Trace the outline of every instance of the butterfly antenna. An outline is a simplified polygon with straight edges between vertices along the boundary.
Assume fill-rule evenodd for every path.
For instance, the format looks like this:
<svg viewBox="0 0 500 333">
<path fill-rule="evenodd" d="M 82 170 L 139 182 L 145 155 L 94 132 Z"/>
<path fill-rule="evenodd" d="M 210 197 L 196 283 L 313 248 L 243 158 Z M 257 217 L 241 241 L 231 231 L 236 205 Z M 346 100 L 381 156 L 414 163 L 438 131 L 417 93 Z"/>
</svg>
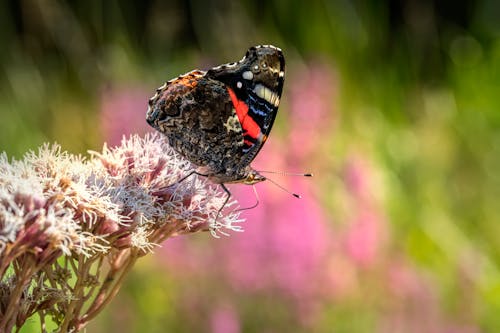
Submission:
<svg viewBox="0 0 500 333">
<path fill-rule="evenodd" d="M 300 199 L 301 197 L 301 195 L 292 192 L 287 189 L 283 186 L 271 179 L 266 177 L 266 180 L 277 186 L 279 188 L 295 197 Z"/>
<path fill-rule="evenodd" d="M 267 170 L 260 171 L 260 170 L 257 172 L 262 173 L 268 173 L 286 176 L 296 176 L 307 177 L 311 177 L 314 175 L 311 173 L 295 173 L 280 171 L 265 171 Z M 297 198 L 301 198 L 302 197 L 298 194 L 292 192 L 287 189 L 273 180 L 269 178 L 266 177 L 266 179 L 284 191 L 288 193 Z"/>
<path fill-rule="evenodd" d="M 257 172 L 262 173 L 268 173 L 281 175 L 288 176 L 294 176 L 309 177 L 313 177 L 313 174 L 311 173 L 295 173 L 280 171 L 260 171 L 260 170 Z"/>
</svg>

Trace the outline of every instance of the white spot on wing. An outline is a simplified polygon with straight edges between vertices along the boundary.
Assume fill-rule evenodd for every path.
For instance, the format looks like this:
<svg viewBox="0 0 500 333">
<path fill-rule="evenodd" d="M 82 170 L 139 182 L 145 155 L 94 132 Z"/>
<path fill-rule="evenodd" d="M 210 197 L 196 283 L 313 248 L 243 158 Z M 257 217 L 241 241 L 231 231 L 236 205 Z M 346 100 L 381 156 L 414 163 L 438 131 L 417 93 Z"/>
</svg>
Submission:
<svg viewBox="0 0 500 333">
<path fill-rule="evenodd" d="M 263 48 L 269 48 L 274 49 L 281 52 L 282 50 L 279 48 L 272 45 L 259 45 L 255 46 L 256 49 Z"/>
<path fill-rule="evenodd" d="M 242 77 L 246 80 L 252 80 L 253 78 L 253 73 L 250 71 L 245 71 L 244 73 L 243 71 Z"/>
<path fill-rule="evenodd" d="M 241 126 L 238 119 L 236 112 L 233 108 L 233 116 L 229 117 L 224 125 L 224 128 L 225 126 L 227 132 L 233 131 L 236 132 L 241 132 Z"/>
<path fill-rule="evenodd" d="M 279 96 L 274 92 L 268 88 L 261 84 L 257 84 L 254 89 L 255 94 L 259 97 L 263 99 L 272 105 L 276 107 L 279 105 Z"/>
</svg>

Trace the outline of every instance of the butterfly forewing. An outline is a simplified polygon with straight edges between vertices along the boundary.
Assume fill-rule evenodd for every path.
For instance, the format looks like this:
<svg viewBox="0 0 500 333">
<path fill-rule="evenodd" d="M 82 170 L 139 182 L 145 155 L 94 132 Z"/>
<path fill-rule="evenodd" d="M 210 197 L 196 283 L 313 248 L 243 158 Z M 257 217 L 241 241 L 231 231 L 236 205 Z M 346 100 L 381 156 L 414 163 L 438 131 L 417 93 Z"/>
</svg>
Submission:
<svg viewBox="0 0 500 333">
<path fill-rule="evenodd" d="M 206 76 L 222 82 L 226 84 L 243 131 L 244 141 L 243 151 L 244 155 L 242 162 L 248 165 L 255 157 L 265 142 L 270 132 L 276 116 L 280 101 L 284 82 L 285 68 L 284 57 L 280 49 L 272 46 L 257 46 L 249 49 L 243 59 L 236 63 L 231 63 L 213 68 L 207 72 Z"/>
</svg>

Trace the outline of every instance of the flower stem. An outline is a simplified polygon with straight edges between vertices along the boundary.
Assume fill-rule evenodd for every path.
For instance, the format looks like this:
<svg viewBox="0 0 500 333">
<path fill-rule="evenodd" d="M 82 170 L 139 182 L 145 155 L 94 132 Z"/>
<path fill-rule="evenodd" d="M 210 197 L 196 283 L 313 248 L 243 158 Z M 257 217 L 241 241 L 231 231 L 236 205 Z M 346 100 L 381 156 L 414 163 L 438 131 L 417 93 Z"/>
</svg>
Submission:
<svg viewBox="0 0 500 333">
<path fill-rule="evenodd" d="M 27 286 L 31 280 L 31 276 L 36 269 L 34 269 L 35 264 L 31 262 L 27 256 L 24 256 L 23 261 L 19 274 L 16 274 L 16 284 L 9 296 L 9 302 L 6 309 L 6 312 L 0 322 L 0 332 L 7 332 L 11 331 L 16 322 L 16 318 L 15 318 L 18 313 L 18 308 L 22 294 Z"/>
<path fill-rule="evenodd" d="M 104 282 L 99 291 L 93 303 L 77 325 L 77 330 L 81 329 L 87 325 L 89 321 L 93 319 L 117 294 L 122 284 L 124 278 L 133 266 L 138 257 L 138 251 L 134 250 L 130 250 L 126 251 L 122 251 L 117 257 L 115 263 L 111 267 L 106 277 Z M 127 251 L 129 255 L 125 255 Z"/>
</svg>

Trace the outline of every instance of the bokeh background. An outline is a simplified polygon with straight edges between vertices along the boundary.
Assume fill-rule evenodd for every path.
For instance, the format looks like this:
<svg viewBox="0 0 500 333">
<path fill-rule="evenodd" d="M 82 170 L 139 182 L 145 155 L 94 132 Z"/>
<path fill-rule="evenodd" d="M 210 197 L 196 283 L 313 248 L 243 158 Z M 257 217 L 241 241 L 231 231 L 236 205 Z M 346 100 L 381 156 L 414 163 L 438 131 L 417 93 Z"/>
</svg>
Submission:
<svg viewBox="0 0 500 333">
<path fill-rule="evenodd" d="M 86 150 L 100 150 L 104 141 L 115 145 L 124 134 L 149 132 L 144 120 L 147 101 L 158 85 L 187 71 L 239 60 L 250 45 L 273 44 L 285 50 L 287 74 L 282 102 L 273 133 L 254 164 L 257 169 L 315 173 L 315 178 L 273 176 L 274 180 L 304 197 L 299 201 L 268 182 L 257 185 L 261 204 L 246 213 L 245 232 L 214 240 L 208 232 L 167 241 L 155 254 L 140 261 L 118 296 L 89 327 L 87 332 L 201 332 L 224 333 L 255 332 L 500 332 L 500 19 L 500 3 L 494 0 L 456 1 L 319 1 L 226 1 L 218 0 L 134 1 L 1 1 L 0 7 L 0 149 L 17 158 L 45 142 L 58 142 L 69 152 L 86 154 Z M 231 186 L 243 207 L 256 201 L 250 187 Z M 22 333 L 39 331 L 35 320 L 24 327 Z"/>
</svg>

